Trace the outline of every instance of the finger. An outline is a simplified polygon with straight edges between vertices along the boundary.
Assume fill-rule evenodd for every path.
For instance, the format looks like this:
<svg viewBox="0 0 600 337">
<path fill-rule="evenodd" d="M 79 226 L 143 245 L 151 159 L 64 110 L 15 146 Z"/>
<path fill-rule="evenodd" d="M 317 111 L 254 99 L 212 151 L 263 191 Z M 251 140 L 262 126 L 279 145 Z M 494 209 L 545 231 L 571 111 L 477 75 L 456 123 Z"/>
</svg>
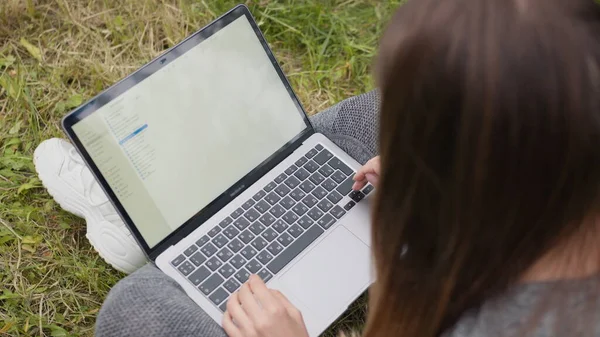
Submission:
<svg viewBox="0 0 600 337">
<path fill-rule="evenodd" d="M 234 292 L 231 296 L 227 303 L 227 308 L 225 316 L 230 316 L 233 320 L 235 324 L 241 332 L 246 332 L 244 335 L 248 335 L 246 334 L 254 328 L 250 319 L 242 307 L 239 298 L 238 292 Z"/>
<path fill-rule="evenodd" d="M 358 170 L 353 179 L 356 181 L 364 180 L 365 178 L 365 174 L 369 172 L 373 172 L 374 168 L 374 164 L 373 159 L 371 159 L 364 165 Z"/>
<path fill-rule="evenodd" d="M 229 311 L 226 311 L 223 316 L 222 325 L 222 326 L 226 333 L 229 337 L 243 337 L 241 330 L 234 324 L 233 319 Z"/>
<path fill-rule="evenodd" d="M 377 174 L 367 173 L 366 175 L 366 179 L 371 185 L 376 186 L 378 183 L 379 177 Z"/>
<path fill-rule="evenodd" d="M 356 191 L 360 190 L 366 185 L 368 181 L 366 180 L 360 180 L 362 181 L 357 181 L 353 183 L 352 189 Z"/>
<path fill-rule="evenodd" d="M 278 290 L 271 290 L 272 293 L 286 309 L 289 312 L 297 311 L 298 310 L 287 298 L 287 297 Z"/>
<path fill-rule="evenodd" d="M 273 297 L 272 293 L 266 286 L 262 279 L 256 275 L 251 275 L 249 279 L 248 284 L 254 296 L 258 301 L 262 308 L 266 309 L 270 309 L 274 307 L 277 303 L 277 299 Z"/>
<path fill-rule="evenodd" d="M 258 304 L 256 299 L 252 293 L 248 284 L 248 281 L 242 285 L 239 291 L 239 299 L 241 304 L 244 311 L 252 321 L 256 321 L 259 317 L 260 313 L 262 310 Z"/>
</svg>

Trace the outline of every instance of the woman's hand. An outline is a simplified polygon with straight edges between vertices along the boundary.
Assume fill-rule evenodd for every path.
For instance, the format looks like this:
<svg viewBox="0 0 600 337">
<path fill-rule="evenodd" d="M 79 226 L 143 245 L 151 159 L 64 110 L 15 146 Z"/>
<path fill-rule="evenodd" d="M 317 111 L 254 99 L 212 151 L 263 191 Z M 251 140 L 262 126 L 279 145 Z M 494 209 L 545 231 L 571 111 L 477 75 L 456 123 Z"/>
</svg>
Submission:
<svg viewBox="0 0 600 337">
<path fill-rule="evenodd" d="M 380 173 L 380 157 L 376 156 L 367 162 L 364 166 L 359 169 L 357 173 L 354 177 L 355 182 L 353 185 L 353 190 L 359 190 L 363 188 L 367 183 L 371 183 L 376 188 L 379 179 Z"/>
<path fill-rule="evenodd" d="M 223 317 L 223 328 L 230 337 L 309 337 L 300 311 L 293 306 L 285 296 L 276 290 L 268 289 L 260 277 L 252 274 L 248 281 L 235 293 L 228 299 L 227 309 Z"/>
</svg>

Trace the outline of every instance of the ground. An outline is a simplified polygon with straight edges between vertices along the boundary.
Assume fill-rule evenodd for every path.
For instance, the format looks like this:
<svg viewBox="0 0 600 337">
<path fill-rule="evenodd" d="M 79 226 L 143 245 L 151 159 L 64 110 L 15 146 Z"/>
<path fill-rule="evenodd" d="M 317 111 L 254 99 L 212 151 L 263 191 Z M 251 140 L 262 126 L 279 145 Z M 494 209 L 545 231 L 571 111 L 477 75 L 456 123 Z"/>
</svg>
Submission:
<svg viewBox="0 0 600 337">
<path fill-rule="evenodd" d="M 124 276 L 99 259 L 85 237 L 85 222 L 61 209 L 44 190 L 36 176 L 31 156 L 37 145 L 46 138 L 63 136 L 58 122 L 67 112 L 142 65 L 236 4 L 233 0 L 0 0 L 0 335 L 72 336 L 90 336 L 100 306 L 109 289 Z M 371 68 L 381 30 L 400 0 L 287 0 L 277 1 L 246 1 L 307 111 L 312 114 L 344 98 L 372 89 Z M 332 336 L 341 328 L 359 328 L 364 320 L 365 301 L 363 297 L 327 332 Z"/>
</svg>

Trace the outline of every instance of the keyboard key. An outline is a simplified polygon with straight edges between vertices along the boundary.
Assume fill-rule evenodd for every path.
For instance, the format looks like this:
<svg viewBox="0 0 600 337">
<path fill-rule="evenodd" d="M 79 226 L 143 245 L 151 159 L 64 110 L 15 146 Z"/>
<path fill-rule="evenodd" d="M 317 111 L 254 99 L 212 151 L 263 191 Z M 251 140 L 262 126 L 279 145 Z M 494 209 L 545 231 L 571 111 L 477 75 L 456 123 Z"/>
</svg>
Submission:
<svg viewBox="0 0 600 337">
<path fill-rule="evenodd" d="M 246 210 L 250 209 L 250 207 L 252 207 L 255 203 L 256 202 L 252 199 L 250 199 L 246 201 L 242 206 L 243 209 Z"/>
<path fill-rule="evenodd" d="M 287 210 L 288 210 L 293 207 L 296 203 L 297 202 L 290 197 L 291 196 L 286 196 L 281 200 L 280 205 L 281 205 Z"/>
<path fill-rule="evenodd" d="M 266 213 L 258 220 L 265 226 L 270 226 L 276 219 L 277 218 L 270 213 Z M 282 207 L 278 205 L 277 205 L 277 207 Z"/>
<path fill-rule="evenodd" d="M 230 217 L 228 217 L 226 218 L 219 223 L 219 225 L 221 228 L 225 228 L 226 227 L 233 222 L 232 218 Z"/>
<path fill-rule="evenodd" d="M 292 209 L 298 216 L 302 216 L 304 214 L 308 211 L 308 207 L 301 203 L 297 203 Z"/>
<path fill-rule="evenodd" d="M 333 191 L 327 195 L 327 199 L 333 203 L 334 204 L 338 203 L 343 197 L 337 192 L 335 191 Z"/>
<path fill-rule="evenodd" d="M 257 220 L 260 215 L 260 214 L 257 210 L 253 209 L 249 209 L 243 216 L 251 222 L 253 222 Z"/>
<path fill-rule="evenodd" d="M 280 184 L 286 179 L 287 175 L 285 173 L 281 173 L 280 175 L 276 177 L 274 181 L 278 184 Z"/>
<path fill-rule="evenodd" d="M 326 212 L 329 210 L 333 207 L 333 205 L 329 200 L 325 199 L 324 199 L 316 205 L 324 212 Z"/>
<path fill-rule="evenodd" d="M 188 280 L 195 286 L 197 286 L 202 282 L 208 277 L 209 277 L 211 273 L 206 267 L 202 266 L 200 268 L 188 276 Z"/>
<path fill-rule="evenodd" d="M 333 158 L 327 163 L 334 169 L 338 169 L 347 175 L 351 175 L 355 172 L 352 169 L 345 164 L 339 159 L 337 158 Z"/>
<path fill-rule="evenodd" d="M 222 266 L 222 262 L 218 259 L 215 256 L 207 261 L 205 265 L 213 271 L 217 270 L 218 268 Z"/>
<path fill-rule="evenodd" d="M 336 219 L 330 214 L 325 214 L 318 222 L 320 226 L 327 230 L 329 228 L 335 223 Z"/>
<path fill-rule="evenodd" d="M 350 191 L 349 197 L 353 200 L 358 203 L 358 202 L 362 200 L 365 196 L 361 191 L 352 191 L 351 193 Z"/>
<path fill-rule="evenodd" d="M 336 189 L 337 192 L 344 196 L 351 192 L 352 191 L 352 187 L 354 183 L 354 181 L 352 177 L 348 177 L 343 183 L 339 185 Z"/>
<path fill-rule="evenodd" d="M 338 185 L 338 184 L 331 179 L 329 178 L 328 178 L 320 185 L 328 191 L 331 191 L 335 189 Z"/>
<path fill-rule="evenodd" d="M 317 171 L 325 177 L 327 177 L 331 175 L 334 171 L 329 165 L 324 165 Z"/>
<path fill-rule="evenodd" d="M 225 302 L 228 297 L 228 294 L 223 288 L 219 287 L 213 294 L 209 296 L 209 298 L 214 304 L 218 306 L 224 302 Z"/>
<path fill-rule="evenodd" d="M 337 205 L 329 212 L 338 219 L 341 218 L 346 212 L 339 206 Z"/>
<path fill-rule="evenodd" d="M 299 188 L 295 188 L 289 195 L 296 201 L 300 201 L 303 197 L 304 198 L 306 194 L 301 190 Z"/>
<path fill-rule="evenodd" d="M 336 171 L 329 177 L 339 184 L 343 182 L 346 178 L 348 176 L 341 171 L 339 170 Z"/>
<path fill-rule="evenodd" d="M 265 186 L 264 191 L 268 193 L 269 192 L 273 190 L 277 185 L 277 183 L 273 181 L 271 182 Z"/>
<path fill-rule="evenodd" d="M 245 229 L 250 223 L 246 218 L 242 217 L 240 217 L 240 218 L 234 221 L 233 225 L 239 229 L 240 231 Z"/>
<path fill-rule="evenodd" d="M 255 235 L 259 235 L 265 228 L 265 226 L 264 226 L 258 222 L 254 222 L 249 228 L 250 231 Z"/>
<path fill-rule="evenodd" d="M 311 173 L 313 173 L 317 171 L 319 167 L 319 165 L 313 161 L 309 161 L 302 167 L 304 168 Z"/>
<path fill-rule="evenodd" d="M 274 275 L 280 271 L 301 252 L 305 249 L 321 235 L 324 231 L 319 226 L 313 225 L 298 238 L 287 248 L 280 254 L 271 261 L 267 267 Z"/>
<path fill-rule="evenodd" d="M 242 249 L 241 254 L 244 258 L 248 260 L 254 257 L 257 253 L 257 252 L 254 248 L 250 246 L 247 246 Z"/>
<path fill-rule="evenodd" d="M 305 156 L 309 159 L 314 157 L 318 152 L 317 150 L 313 148 L 312 150 L 311 148 L 311 150 L 307 152 Z"/>
<path fill-rule="evenodd" d="M 284 246 L 287 246 L 293 242 L 293 237 L 291 236 L 287 233 L 284 233 L 278 237 L 277 240 L 278 242 Z"/>
<path fill-rule="evenodd" d="M 304 168 L 300 168 L 299 170 L 294 173 L 294 176 L 300 180 L 301 181 L 305 180 L 306 179 L 310 176 L 310 173 L 306 170 Z"/>
<path fill-rule="evenodd" d="M 243 213 L 243 209 L 241 208 L 236 209 L 232 214 L 231 212 L 231 217 L 234 219 L 236 219 L 242 215 Z"/>
<path fill-rule="evenodd" d="M 206 257 L 199 252 L 194 253 L 189 259 L 195 266 L 199 266 L 206 261 Z"/>
<path fill-rule="evenodd" d="M 308 213 L 308 214 L 312 219 L 316 221 L 317 220 L 323 215 L 323 212 L 317 207 L 313 207 Z"/>
<path fill-rule="evenodd" d="M 334 156 L 327 150 L 322 150 L 318 155 L 313 158 L 314 161 L 321 165 L 322 165 L 331 159 Z"/>
<path fill-rule="evenodd" d="M 293 213 L 292 211 L 289 211 L 281 217 L 286 223 L 291 225 L 292 224 L 298 219 L 298 216 Z"/>
<path fill-rule="evenodd" d="M 266 192 L 262 190 L 261 190 L 255 194 L 252 198 L 253 199 L 257 202 L 261 199 L 266 195 Z"/>
<path fill-rule="evenodd" d="M 233 293 L 240 288 L 241 284 L 238 282 L 233 278 L 231 278 L 223 284 L 223 287 L 228 291 L 231 293 Z"/>
<path fill-rule="evenodd" d="M 268 251 L 274 256 L 280 253 L 283 249 L 283 247 L 275 241 L 276 242 L 272 242 L 267 248 Z"/>
<path fill-rule="evenodd" d="M 230 250 L 234 252 L 234 253 L 237 252 L 243 248 L 243 243 L 239 240 L 236 238 L 229 242 L 229 243 L 227 246 Z"/>
<path fill-rule="evenodd" d="M 296 177 L 292 176 L 291 176 L 287 179 L 286 179 L 284 183 L 291 189 L 295 188 L 300 182 Z"/>
<path fill-rule="evenodd" d="M 262 268 L 262 266 L 259 262 L 254 259 L 247 263 L 245 267 L 250 273 L 255 274 Z"/>
<path fill-rule="evenodd" d="M 363 194 L 367 195 L 374 189 L 373 185 L 370 185 L 370 184 L 365 187 L 364 188 L 362 191 Z"/>
<path fill-rule="evenodd" d="M 292 164 L 289 168 L 285 170 L 285 173 L 288 175 L 290 175 L 295 172 L 298 168 L 297 166 Z"/>
<path fill-rule="evenodd" d="M 300 187 L 305 193 L 309 193 L 311 191 L 315 188 L 315 185 L 311 182 L 309 180 L 305 180 L 300 186 Z"/>
<path fill-rule="evenodd" d="M 314 205 L 318 203 L 318 199 L 314 196 L 311 194 L 310 194 L 301 201 L 310 208 L 314 206 Z"/>
<path fill-rule="evenodd" d="M 304 165 L 304 164 L 309 160 L 304 157 L 302 157 L 296 161 L 295 164 L 295 165 L 299 167 Z"/>
<path fill-rule="evenodd" d="M 280 204 L 274 206 L 268 211 L 276 218 L 277 218 L 284 214 L 286 210 L 285 208 L 284 209 Z"/>
<path fill-rule="evenodd" d="M 257 237 L 254 241 L 252 241 L 251 245 L 258 251 L 262 250 L 267 244 L 267 241 L 261 237 Z"/>
<path fill-rule="evenodd" d="M 280 198 L 276 193 L 272 192 L 265 197 L 265 199 L 270 205 L 274 205 L 275 204 L 280 200 L 281 200 L 281 196 Z M 268 207 L 267 208 L 268 210 Z"/>
<path fill-rule="evenodd" d="M 266 269 L 263 269 L 256 275 L 260 276 L 263 281 L 264 282 L 266 283 L 268 281 L 272 278 L 272 274 L 267 271 Z"/>
<path fill-rule="evenodd" d="M 279 233 L 281 233 L 286 230 L 289 226 L 286 222 L 281 219 L 279 219 L 273 224 L 272 228 L 276 230 Z"/>
<path fill-rule="evenodd" d="M 274 240 L 278 235 L 278 233 L 273 230 L 274 229 L 268 228 L 263 232 L 262 231 L 261 236 L 265 239 L 270 242 Z"/>
<path fill-rule="evenodd" d="M 205 294 L 206 295 L 210 294 L 210 293 L 222 284 L 224 280 L 219 274 L 215 273 L 214 273 L 200 285 L 199 290 Z"/>
<path fill-rule="evenodd" d="M 265 200 L 261 200 L 255 205 L 255 209 L 259 211 L 260 213 L 264 213 L 269 210 L 269 208 L 272 206 L 268 204 L 271 202 L 267 203 Z M 272 192 L 271 194 L 273 194 Z"/>
<path fill-rule="evenodd" d="M 283 197 L 289 193 L 292 190 L 285 185 L 283 184 L 281 185 L 279 185 L 275 190 L 276 193 L 281 197 Z"/>
<path fill-rule="evenodd" d="M 224 262 L 228 261 L 233 255 L 233 253 L 230 249 L 226 248 L 223 248 L 222 250 L 217 253 L 217 258 L 218 256 L 220 260 Z"/>
<path fill-rule="evenodd" d="M 195 252 L 199 249 L 198 248 L 196 245 L 192 245 L 184 251 L 185 256 L 190 256 Z"/>
<path fill-rule="evenodd" d="M 312 193 L 315 197 L 319 199 L 319 200 L 327 196 L 328 194 L 328 193 L 325 189 L 320 186 L 319 186 L 315 188 Z"/>
<path fill-rule="evenodd" d="M 306 229 L 310 227 L 313 223 L 313 220 L 307 216 L 302 216 L 297 222 L 302 228 Z"/>
<path fill-rule="evenodd" d="M 246 244 L 247 244 L 255 238 L 255 235 L 249 231 L 247 230 L 246 230 L 239 234 L 238 238 L 243 242 Z"/>
<path fill-rule="evenodd" d="M 244 269 L 240 269 L 235 275 L 235 278 L 242 284 L 246 282 L 250 276 L 250 273 Z"/>
<path fill-rule="evenodd" d="M 304 231 L 299 225 L 295 224 L 291 226 L 290 227 L 287 232 L 293 236 L 295 238 L 296 238 L 301 235 Z"/>
<path fill-rule="evenodd" d="M 323 148 L 324 147 L 320 144 L 317 144 L 315 147 L 316 150 L 321 151 Z"/>
<path fill-rule="evenodd" d="M 266 250 L 259 253 L 256 258 L 259 262 L 265 265 L 272 260 L 273 256 L 268 252 Z"/>
<path fill-rule="evenodd" d="M 343 206 L 344 210 L 348 211 L 354 206 L 355 206 L 356 203 L 354 201 L 349 201 L 344 207 Z"/>
<path fill-rule="evenodd" d="M 221 248 L 225 246 L 228 242 L 229 241 L 223 234 L 219 234 L 211 241 L 213 244 L 219 248 Z"/>
<path fill-rule="evenodd" d="M 195 268 L 189 261 L 184 261 L 177 269 L 185 276 L 186 276 L 192 272 Z"/>
<path fill-rule="evenodd" d="M 201 247 L 208 242 L 210 238 L 207 236 L 209 235 L 205 235 L 199 239 L 196 243 L 197 246 Z"/>
<path fill-rule="evenodd" d="M 176 267 L 184 261 L 185 261 L 185 256 L 181 254 L 180 255 L 175 258 L 175 259 L 171 261 L 171 264 Z"/>
<path fill-rule="evenodd" d="M 202 253 L 207 257 L 209 257 L 216 253 L 218 249 L 212 243 L 208 243 L 203 247 L 201 249 Z"/>
<path fill-rule="evenodd" d="M 316 172 L 314 174 L 310 176 L 309 180 L 315 184 L 316 185 L 318 185 L 324 181 L 325 179 L 320 173 Z"/>
<path fill-rule="evenodd" d="M 224 235 L 229 239 L 233 239 L 234 238 L 239 234 L 239 230 L 237 229 L 232 225 L 230 225 L 230 226 L 224 229 L 222 233 Z"/>
<path fill-rule="evenodd" d="M 217 226 L 215 226 L 215 227 L 211 229 L 208 233 L 208 234 L 211 238 L 215 237 L 218 233 L 220 233 L 221 228 Z"/>
<path fill-rule="evenodd" d="M 238 254 L 237 254 L 228 262 L 237 269 L 241 268 L 247 261 L 245 258 Z"/>
<path fill-rule="evenodd" d="M 235 271 L 235 270 L 231 265 L 227 264 L 224 265 L 220 267 L 222 268 L 219 268 L 219 274 L 223 276 L 226 279 L 230 277 Z"/>
</svg>

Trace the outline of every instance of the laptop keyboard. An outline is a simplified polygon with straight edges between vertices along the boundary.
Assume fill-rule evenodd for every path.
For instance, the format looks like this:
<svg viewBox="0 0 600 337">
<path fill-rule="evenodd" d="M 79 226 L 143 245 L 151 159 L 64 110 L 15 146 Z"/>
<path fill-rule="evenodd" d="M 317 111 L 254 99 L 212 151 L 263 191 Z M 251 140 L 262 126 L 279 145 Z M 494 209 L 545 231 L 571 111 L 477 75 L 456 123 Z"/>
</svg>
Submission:
<svg viewBox="0 0 600 337">
<path fill-rule="evenodd" d="M 321 235 L 335 224 L 348 211 L 373 190 L 373 186 L 368 185 L 361 191 L 352 191 L 354 171 L 326 149 L 322 145 L 318 144 L 232 213 L 173 260 L 170 263 L 224 313 L 228 296 L 234 292 L 249 278 L 250 274 L 258 274 L 266 283 Z M 348 196 L 351 200 L 344 202 L 344 196 Z"/>
</svg>

